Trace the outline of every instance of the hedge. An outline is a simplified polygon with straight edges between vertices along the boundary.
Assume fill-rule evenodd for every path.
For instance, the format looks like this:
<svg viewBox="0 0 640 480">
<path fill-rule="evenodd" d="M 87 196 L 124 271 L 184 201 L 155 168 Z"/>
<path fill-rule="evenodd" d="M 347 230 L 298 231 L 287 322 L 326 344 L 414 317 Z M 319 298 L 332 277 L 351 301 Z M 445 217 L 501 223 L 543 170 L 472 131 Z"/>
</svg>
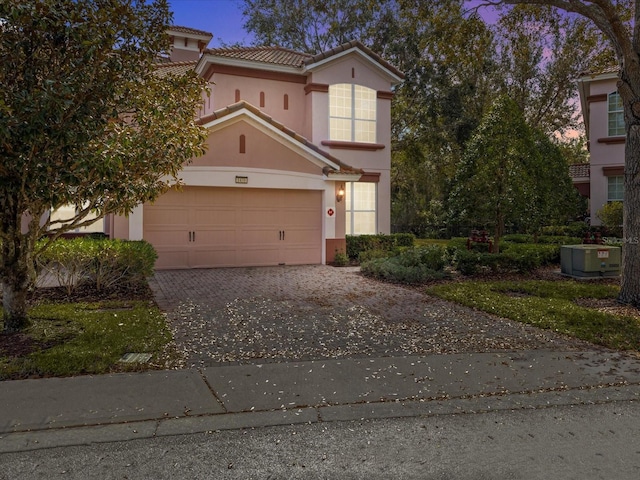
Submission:
<svg viewBox="0 0 640 480">
<path fill-rule="evenodd" d="M 388 235 L 384 234 L 368 235 L 346 235 L 347 255 L 350 259 L 354 260 L 358 259 L 361 253 L 372 250 L 381 250 L 387 252 L 393 252 L 398 253 L 401 247 L 411 247 L 414 245 L 415 237 L 412 233 L 398 233 Z"/>
<path fill-rule="evenodd" d="M 392 282 L 414 284 L 445 277 L 444 268 L 446 263 L 445 258 L 445 249 L 438 245 L 430 245 L 430 246 L 410 248 L 393 257 L 373 259 L 361 265 L 361 272 L 365 275 Z"/>
<path fill-rule="evenodd" d="M 69 294 L 79 285 L 90 283 L 99 291 L 107 290 L 117 286 L 122 286 L 133 289 L 146 285 L 147 277 L 152 275 L 155 262 L 157 255 L 152 245 L 145 241 L 133 241 L 85 238 L 57 239 L 40 254 L 37 267 L 39 271 L 45 271 L 53 275 Z"/>
</svg>

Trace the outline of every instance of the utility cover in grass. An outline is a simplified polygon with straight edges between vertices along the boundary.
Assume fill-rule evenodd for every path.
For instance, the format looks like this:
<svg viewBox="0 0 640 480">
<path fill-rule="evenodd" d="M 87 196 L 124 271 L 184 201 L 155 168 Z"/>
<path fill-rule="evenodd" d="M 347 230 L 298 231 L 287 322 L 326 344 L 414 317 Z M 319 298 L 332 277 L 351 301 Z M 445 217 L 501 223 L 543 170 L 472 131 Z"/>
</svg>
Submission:
<svg viewBox="0 0 640 480">
<path fill-rule="evenodd" d="M 152 354 L 144 353 L 127 353 L 118 361 L 124 363 L 147 363 L 151 358 Z"/>
</svg>

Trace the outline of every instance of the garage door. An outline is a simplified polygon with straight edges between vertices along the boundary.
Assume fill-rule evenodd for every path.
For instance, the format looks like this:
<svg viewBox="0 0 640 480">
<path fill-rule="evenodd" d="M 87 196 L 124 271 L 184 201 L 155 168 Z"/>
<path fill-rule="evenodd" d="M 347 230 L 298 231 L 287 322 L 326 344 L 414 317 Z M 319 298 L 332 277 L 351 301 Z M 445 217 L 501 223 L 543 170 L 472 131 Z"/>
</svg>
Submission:
<svg viewBox="0 0 640 480">
<path fill-rule="evenodd" d="M 239 266 L 263 266 L 285 264 L 320 264 L 322 259 L 322 199 L 320 191 L 186 187 L 181 191 L 170 191 L 155 202 L 144 206 L 144 238 L 155 246 L 159 257 L 155 267 L 160 269 L 177 268 L 195 268 Z"/>
</svg>

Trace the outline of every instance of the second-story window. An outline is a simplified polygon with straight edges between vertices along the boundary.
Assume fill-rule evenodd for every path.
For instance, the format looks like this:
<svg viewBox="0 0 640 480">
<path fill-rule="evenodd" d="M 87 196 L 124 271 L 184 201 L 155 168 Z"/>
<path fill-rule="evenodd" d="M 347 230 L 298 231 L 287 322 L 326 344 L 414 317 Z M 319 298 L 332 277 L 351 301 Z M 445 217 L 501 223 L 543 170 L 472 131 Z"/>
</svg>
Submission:
<svg viewBox="0 0 640 480">
<path fill-rule="evenodd" d="M 329 114 L 330 140 L 337 141 L 376 143 L 376 103 L 377 95 L 375 90 L 363 86 L 352 84 L 336 84 L 329 87 L 329 96 L 330 108 Z"/>
<path fill-rule="evenodd" d="M 626 134 L 625 129 L 623 105 L 620 95 L 615 92 L 608 95 L 608 136 L 621 136 Z"/>
<path fill-rule="evenodd" d="M 624 176 L 610 176 L 606 178 L 608 179 L 607 202 L 619 201 L 623 201 L 624 195 Z"/>
</svg>

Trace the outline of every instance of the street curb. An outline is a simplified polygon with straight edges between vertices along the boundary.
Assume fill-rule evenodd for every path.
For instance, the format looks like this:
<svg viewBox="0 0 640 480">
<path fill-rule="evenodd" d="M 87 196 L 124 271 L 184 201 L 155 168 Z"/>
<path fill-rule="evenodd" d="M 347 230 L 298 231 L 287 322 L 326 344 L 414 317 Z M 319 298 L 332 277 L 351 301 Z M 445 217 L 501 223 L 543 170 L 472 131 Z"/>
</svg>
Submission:
<svg viewBox="0 0 640 480">
<path fill-rule="evenodd" d="M 204 433 L 211 434 L 219 431 L 343 421 L 362 421 L 391 418 L 422 417 L 445 415 L 479 414 L 496 411 L 534 409 L 636 401 L 640 401 L 640 384 L 596 387 L 566 390 L 518 393 L 463 398 L 415 399 L 340 405 L 324 405 L 286 410 L 276 410 L 177 417 L 135 422 L 10 433 L 0 435 L 0 453 L 11 453 L 54 448 L 136 440 L 158 437 Z"/>
</svg>

